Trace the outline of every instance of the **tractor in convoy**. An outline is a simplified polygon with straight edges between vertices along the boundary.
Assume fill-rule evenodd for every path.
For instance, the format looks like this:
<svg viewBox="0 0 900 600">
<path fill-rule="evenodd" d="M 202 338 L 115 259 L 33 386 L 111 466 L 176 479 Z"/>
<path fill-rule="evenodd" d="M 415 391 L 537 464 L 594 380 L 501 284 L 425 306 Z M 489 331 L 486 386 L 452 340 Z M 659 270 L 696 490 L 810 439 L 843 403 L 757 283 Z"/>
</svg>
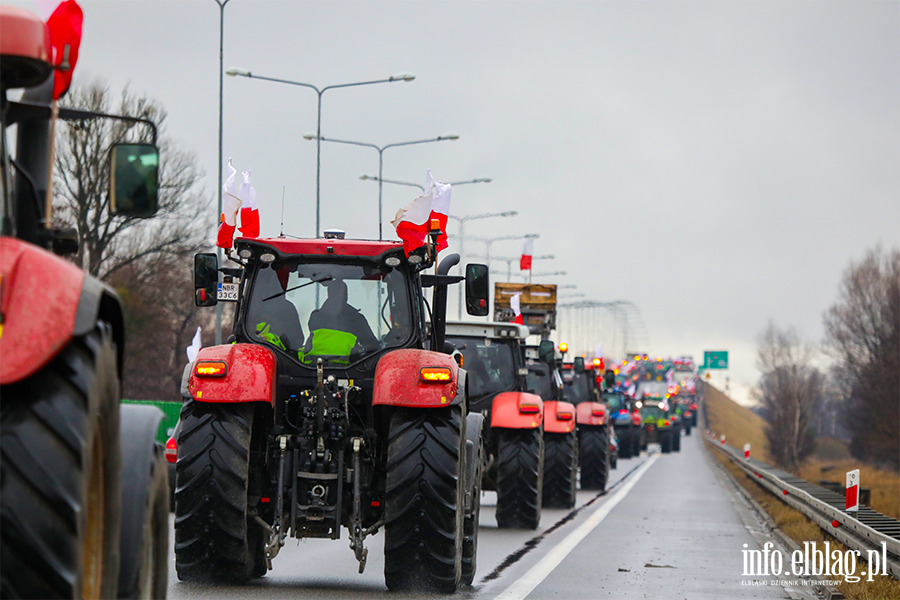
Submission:
<svg viewBox="0 0 900 600">
<path fill-rule="evenodd" d="M 524 342 L 529 333 L 527 327 L 513 323 L 471 323 L 453 322 L 447 324 L 447 340 L 467 373 L 470 398 L 469 413 L 482 416 L 484 423 L 484 463 L 481 489 L 497 491 L 496 520 L 500 528 L 536 529 L 540 522 L 543 500 L 546 496 L 545 455 L 548 426 L 555 435 L 574 437 L 574 414 L 557 400 L 544 401 L 540 395 L 529 392 Z M 577 485 L 577 463 L 572 460 L 565 466 L 562 494 L 574 493 L 573 486 Z"/>
<path fill-rule="evenodd" d="M 220 266 L 215 254 L 197 254 L 194 266 L 195 302 L 208 307 L 226 299 L 237 303 L 229 343 L 201 349 L 188 378 L 189 399 L 183 406 L 177 440 L 175 505 L 176 521 L 176 572 L 181 581 L 245 582 L 266 573 L 288 537 L 340 539 L 344 527 L 361 573 L 367 561 L 366 537 L 384 529 L 384 578 L 389 589 L 448 593 L 472 582 L 475 574 L 483 441 L 481 413 L 468 414 L 470 385 L 466 371 L 444 350 L 447 286 L 465 280 L 467 312 L 481 317 L 487 315 L 488 277 L 485 265 L 467 265 L 465 277 L 447 274 L 460 257 L 447 255 L 433 273 L 425 270 L 436 263 L 438 230 L 432 229 L 424 246 L 407 255 L 401 242 L 346 240 L 342 231 L 330 230 L 321 238 L 237 238 L 229 255 L 238 267 Z M 425 289 L 432 288 L 429 325 Z"/>
<path fill-rule="evenodd" d="M 618 443 L 618 456 L 623 459 L 640 456 L 641 444 L 641 420 L 640 413 L 634 407 L 634 400 L 627 397 L 619 387 L 609 386 L 601 394 L 602 401 L 607 406 Z M 605 380 L 614 381 L 613 371 L 609 370 L 605 373 Z"/>
<path fill-rule="evenodd" d="M 581 488 L 587 490 L 605 490 L 612 461 L 613 443 L 613 434 L 609 417 L 609 408 L 601 402 L 598 383 L 593 364 L 587 365 L 581 356 L 574 358 L 572 363 L 564 363 L 561 370 L 564 383 L 564 398 L 576 406 L 579 442 L 579 455 Z"/>
<path fill-rule="evenodd" d="M 60 256 L 78 251 L 78 231 L 53 227 L 50 168 L 53 163 L 53 134 L 57 121 L 80 121 L 103 118 L 137 120 L 57 106 L 69 82 L 60 87 L 59 73 L 72 73 L 80 34 L 61 40 L 40 18 L 27 10 L 4 6 L 0 8 L 0 192 L 0 392 L 2 411 L 0 424 L 0 596 L 50 598 L 162 598 L 166 597 L 168 536 L 165 458 L 155 439 L 162 413 L 153 407 L 120 406 L 125 336 L 122 305 L 115 291 Z M 152 217 L 157 207 L 158 151 L 154 144 L 113 144 L 109 149 L 109 189 L 99 190 L 113 214 L 128 218 Z M 21 99 L 12 101 L 9 92 L 23 89 Z M 82 13 L 72 1 L 64 9 Z M 15 153 L 7 146 L 15 136 Z"/>
</svg>

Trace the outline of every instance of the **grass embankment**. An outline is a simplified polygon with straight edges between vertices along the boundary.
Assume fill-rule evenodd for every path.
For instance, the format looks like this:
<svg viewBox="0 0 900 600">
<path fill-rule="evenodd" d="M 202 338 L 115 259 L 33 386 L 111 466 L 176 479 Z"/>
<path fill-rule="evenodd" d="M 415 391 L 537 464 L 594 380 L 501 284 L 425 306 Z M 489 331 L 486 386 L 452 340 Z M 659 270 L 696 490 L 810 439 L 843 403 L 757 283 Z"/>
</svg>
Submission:
<svg viewBox="0 0 900 600">
<path fill-rule="evenodd" d="M 875 510 L 897 517 L 900 492 L 900 478 L 895 474 L 877 470 L 847 458 L 846 446 L 840 449 L 841 442 L 834 440 L 821 445 L 823 452 L 840 460 L 816 458 L 801 468 L 799 476 L 816 483 L 822 478 L 842 482 L 846 472 L 859 467 L 864 487 L 872 488 L 872 505 Z M 708 384 L 705 389 L 705 400 L 710 429 L 718 435 L 724 433 L 728 444 L 739 448 L 750 441 L 753 456 L 765 462 L 770 462 L 763 430 L 764 421 L 749 409 L 739 405 Z M 845 547 L 822 531 L 816 524 L 769 492 L 720 453 L 712 451 L 714 458 L 724 465 L 736 480 L 760 505 L 772 518 L 778 528 L 799 544 L 805 541 L 823 542 L 828 541 L 846 551 Z M 862 581 L 856 583 L 842 582 L 838 587 L 846 597 L 855 600 L 879 600 L 887 598 L 900 598 L 900 581 L 880 575 L 874 582 Z M 822 467 L 834 467 L 823 472 Z"/>
</svg>

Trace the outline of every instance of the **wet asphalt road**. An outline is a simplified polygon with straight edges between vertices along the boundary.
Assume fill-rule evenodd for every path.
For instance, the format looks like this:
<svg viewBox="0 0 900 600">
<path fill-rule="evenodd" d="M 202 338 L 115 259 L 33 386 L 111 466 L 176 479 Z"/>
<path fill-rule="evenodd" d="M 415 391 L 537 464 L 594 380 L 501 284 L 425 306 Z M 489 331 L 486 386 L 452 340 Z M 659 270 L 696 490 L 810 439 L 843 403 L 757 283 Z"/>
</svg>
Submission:
<svg viewBox="0 0 900 600">
<path fill-rule="evenodd" d="M 499 530 L 494 517 L 495 493 L 488 492 L 483 495 L 478 550 L 478 569 L 474 588 L 459 592 L 465 598 L 492 599 L 500 596 L 504 600 L 566 598 L 671 598 L 676 599 L 789 598 L 781 586 L 746 586 L 751 577 L 742 577 L 742 545 L 755 550 L 768 539 L 702 449 L 702 440 L 696 430 L 694 436 L 682 438 L 682 452 L 670 454 L 643 453 L 640 458 L 621 459 L 605 494 L 580 490 L 574 511 L 544 509 L 540 528 L 535 531 Z M 322 540 L 288 541 L 267 576 L 244 586 L 200 586 L 177 581 L 172 553 L 170 559 L 168 596 L 173 599 L 278 598 L 353 598 L 396 597 L 383 583 L 383 535 L 368 537 L 369 559 L 365 573 L 360 575 L 346 538 L 338 541 Z M 172 529 L 169 544 L 175 543 Z"/>
</svg>

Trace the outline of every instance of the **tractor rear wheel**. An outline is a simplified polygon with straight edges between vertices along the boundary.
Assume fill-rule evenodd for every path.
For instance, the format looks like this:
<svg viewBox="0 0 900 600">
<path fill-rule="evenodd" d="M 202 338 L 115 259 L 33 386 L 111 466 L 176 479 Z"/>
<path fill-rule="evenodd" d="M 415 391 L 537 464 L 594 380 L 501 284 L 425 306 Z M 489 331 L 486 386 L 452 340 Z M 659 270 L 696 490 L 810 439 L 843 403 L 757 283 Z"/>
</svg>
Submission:
<svg viewBox="0 0 900 600">
<path fill-rule="evenodd" d="M 604 490 L 608 480 L 610 464 L 609 459 L 609 451 L 610 445 L 608 429 L 604 426 L 596 427 L 587 426 L 582 429 L 580 435 L 581 481 L 581 488 L 585 490 Z"/>
<path fill-rule="evenodd" d="M 91 333 L 73 339 L 48 365 L 23 381 L 3 387 L 0 430 L 0 597 L 76 598 L 115 598 L 119 572 L 120 493 L 119 400 L 116 349 L 109 324 L 100 321 Z"/>
<path fill-rule="evenodd" d="M 633 443 L 631 431 L 627 429 L 622 429 L 618 435 L 619 445 L 619 458 L 627 459 L 631 457 L 631 452 Z"/>
<path fill-rule="evenodd" d="M 681 441 L 680 428 L 673 428 L 671 435 L 673 440 L 672 449 L 676 452 L 680 452 Z"/>
<path fill-rule="evenodd" d="M 543 506 L 549 508 L 563 508 L 568 509 L 574 507 L 576 501 L 578 466 L 578 450 L 577 435 L 574 430 L 569 433 L 544 433 L 544 470 L 543 493 Z"/>
<path fill-rule="evenodd" d="M 182 581 L 245 583 L 253 574 L 254 556 L 251 527 L 258 527 L 257 523 L 251 523 L 248 516 L 248 486 L 250 449 L 254 407 L 249 405 L 216 404 L 193 401 L 183 404 L 178 441 L 178 460 L 176 464 L 176 485 L 175 552 L 177 577 Z"/>
<path fill-rule="evenodd" d="M 661 448 L 661 453 L 670 453 L 672 450 L 672 441 L 671 430 L 667 430 L 658 432 L 659 443 Z"/>
<path fill-rule="evenodd" d="M 504 429 L 499 433 L 498 460 L 496 520 L 500 528 L 536 529 L 540 523 L 542 500 L 544 449 L 543 438 L 539 429 Z"/>
<path fill-rule="evenodd" d="M 420 409 L 398 408 L 390 417 L 385 495 L 385 583 L 390 590 L 422 590 L 431 592 L 452 593 L 460 586 L 462 574 L 462 558 L 465 503 L 465 422 L 459 407 Z"/>
</svg>

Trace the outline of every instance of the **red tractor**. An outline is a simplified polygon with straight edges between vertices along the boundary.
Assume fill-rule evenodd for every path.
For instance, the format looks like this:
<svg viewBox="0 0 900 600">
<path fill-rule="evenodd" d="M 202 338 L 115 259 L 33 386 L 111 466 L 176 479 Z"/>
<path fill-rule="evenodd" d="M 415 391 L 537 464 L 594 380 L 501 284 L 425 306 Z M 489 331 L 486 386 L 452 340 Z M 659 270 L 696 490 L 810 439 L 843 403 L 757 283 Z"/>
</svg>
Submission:
<svg viewBox="0 0 900 600">
<path fill-rule="evenodd" d="M 565 386 L 565 399 L 576 405 L 579 443 L 579 461 L 581 473 L 581 488 L 588 490 L 605 490 L 608 479 L 613 449 L 612 439 L 613 435 L 608 406 L 601 401 L 597 373 L 593 365 L 586 365 L 583 357 L 576 357 L 573 362 L 564 364 L 562 369 Z"/>
<path fill-rule="evenodd" d="M 196 304 L 209 307 L 226 298 L 237 302 L 230 343 L 202 349 L 193 365 L 178 432 L 175 494 L 177 575 L 183 581 L 243 582 L 266 573 L 287 537 L 339 539 L 345 527 L 361 573 L 367 562 L 366 537 L 384 529 L 384 576 L 388 588 L 451 592 L 474 579 L 477 543 L 482 415 L 467 415 L 467 374 L 444 349 L 447 286 L 465 280 L 468 313 L 487 315 L 488 274 L 484 265 L 468 265 L 465 277 L 448 275 L 459 255 L 447 256 L 434 273 L 425 273 L 436 257 L 435 231 L 425 246 L 406 256 L 401 242 L 345 240 L 342 232 L 329 231 L 320 239 L 237 239 L 231 257 L 240 267 L 219 267 L 215 253 L 195 255 Z M 430 323 L 424 289 L 431 287 Z"/>
<path fill-rule="evenodd" d="M 154 407 L 119 407 L 125 337 L 121 302 L 113 290 L 59 256 L 78 250 L 77 232 L 52 228 L 50 177 L 54 122 L 103 118 L 128 118 L 57 107 L 53 95 L 56 70 L 71 70 L 70 43 L 61 48 L 54 66 L 49 27 L 34 14 L 18 8 L 0 7 L 0 202 L 0 230 L 0 408 L 0 596 L 54 598 L 166 597 L 168 536 L 165 459 L 155 439 L 162 413 Z M 151 216 L 157 208 L 158 152 L 153 144 L 119 144 L 109 148 L 110 182 L 108 190 L 99 190 L 114 213 L 129 218 Z M 25 88 L 20 101 L 9 100 L 9 91 Z M 15 159 L 7 145 L 15 125 Z"/>
</svg>

